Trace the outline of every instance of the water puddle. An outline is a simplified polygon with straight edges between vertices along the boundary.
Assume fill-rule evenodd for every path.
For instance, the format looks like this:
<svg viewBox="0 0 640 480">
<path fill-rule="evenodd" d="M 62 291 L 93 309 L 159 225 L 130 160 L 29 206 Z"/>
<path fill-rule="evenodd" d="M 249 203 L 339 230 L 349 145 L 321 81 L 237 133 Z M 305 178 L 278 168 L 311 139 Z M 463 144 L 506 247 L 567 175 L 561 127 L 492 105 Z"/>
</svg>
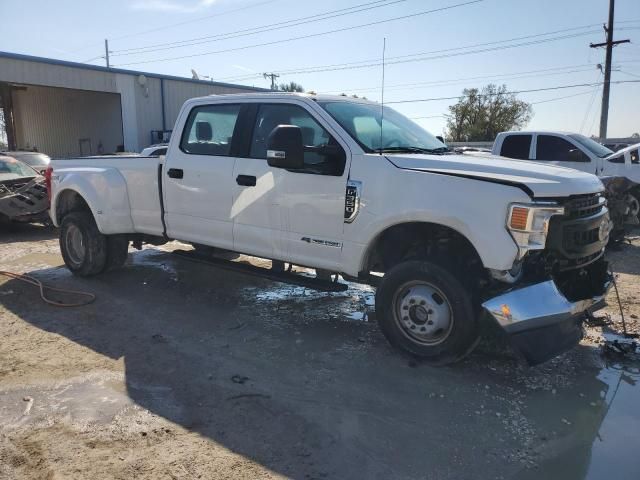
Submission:
<svg viewBox="0 0 640 480">
<path fill-rule="evenodd" d="M 523 471 L 516 478 L 523 480 L 546 478 L 593 480 L 608 478 L 619 480 L 640 478 L 640 354 L 622 356 L 604 356 L 605 364 L 601 371 L 585 372 L 583 378 L 576 378 L 575 387 L 552 396 L 530 401 L 529 410 L 539 427 L 539 432 L 544 438 L 544 445 L 541 450 L 537 468 Z"/>
<path fill-rule="evenodd" d="M 130 255 L 129 265 L 135 267 L 151 267 L 160 270 L 169 274 L 169 278 L 176 283 L 179 279 L 178 271 L 171 262 L 170 257 L 167 251 L 158 249 L 154 247 L 149 247 L 139 251 L 137 251 Z"/>
<path fill-rule="evenodd" d="M 295 286 L 277 283 L 267 288 L 251 287 L 244 288 L 241 293 L 247 300 L 257 303 L 281 307 L 288 305 L 294 308 L 299 307 L 313 311 L 312 306 L 317 307 L 319 301 L 322 306 L 319 310 L 322 314 L 346 320 L 359 321 L 368 321 L 368 313 L 374 309 L 375 301 L 375 289 L 370 286 L 341 280 L 340 281 L 346 283 L 349 288 L 342 292 L 323 292 L 300 286 Z M 306 271 L 302 274 L 313 276 L 310 272 Z"/>
<path fill-rule="evenodd" d="M 0 423 L 6 428 L 17 428 L 32 424 L 48 424 L 55 421 L 62 421 L 69 424 L 82 426 L 88 424 L 108 424 L 125 409 L 134 405 L 126 391 L 123 374 L 105 373 L 71 380 L 62 384 L 54 385 L 32 386 L 6 391 L 0 396 Z"/>
</svg>

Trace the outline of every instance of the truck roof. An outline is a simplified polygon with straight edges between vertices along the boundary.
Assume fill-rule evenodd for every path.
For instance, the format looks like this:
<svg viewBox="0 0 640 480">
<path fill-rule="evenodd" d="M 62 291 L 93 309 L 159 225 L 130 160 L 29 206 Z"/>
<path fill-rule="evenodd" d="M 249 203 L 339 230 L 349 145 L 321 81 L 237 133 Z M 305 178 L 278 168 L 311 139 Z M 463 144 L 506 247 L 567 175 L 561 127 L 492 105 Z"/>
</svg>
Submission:
<svg viewBox="0 0 640 480">
<path fill-rule="evenodd" d="M 533 134 L 546 133 L 564 135 L 569 135 L 576 134 L 575 132 L 571 132 L 558 130 L 524 130 L 522 131 L 510 131 L 500 132 L 500 135 L 513 134 Z"/>
<path fill-rule="evenodd" d="M 210 100 L 212 97 L 227 98 L 231 96 L 234 98 L 257 99 L 282 99 L 294 97 L 299 98 L 308 99 L 316 101 L 334 101 L 353 102 L 373 104 L 379 105 L 380 103 L 361 98 L 356 98 L 343 95 L 334 95 L 307 93 L 280 92 L 274 91 L 272 92 L 256 92 L 242 93 L 220 94 L 214 94 L 206 96 L 193 98 L 190 100 L 195 101 Z"/>
</svg>

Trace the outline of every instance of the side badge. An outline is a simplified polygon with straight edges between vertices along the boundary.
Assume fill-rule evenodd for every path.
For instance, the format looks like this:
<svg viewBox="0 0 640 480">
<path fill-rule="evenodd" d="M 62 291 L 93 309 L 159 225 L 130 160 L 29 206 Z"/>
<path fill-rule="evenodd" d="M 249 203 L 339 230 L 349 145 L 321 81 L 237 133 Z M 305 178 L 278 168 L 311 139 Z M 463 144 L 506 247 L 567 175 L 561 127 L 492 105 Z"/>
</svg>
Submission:
<svg viewBox="0 0 640 480">
<path fill-rule="evenodd" d="M 360 199 L 362 187 L 362 182 L 353 180 L 349 180 L 347 183 L 345 201 L 344 221 L 347 223 L 352 223 L 355 219 L 358 213 L 360 205 Z"/>
</svg>

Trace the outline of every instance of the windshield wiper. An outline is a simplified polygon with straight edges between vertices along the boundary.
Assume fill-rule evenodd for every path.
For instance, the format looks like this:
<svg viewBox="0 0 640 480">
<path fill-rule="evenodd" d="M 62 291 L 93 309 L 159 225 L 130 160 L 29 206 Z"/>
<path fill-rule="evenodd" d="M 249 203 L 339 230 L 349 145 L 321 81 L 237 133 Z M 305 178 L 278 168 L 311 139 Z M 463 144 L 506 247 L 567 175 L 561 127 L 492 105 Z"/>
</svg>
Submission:
<svg viewBox="0 0 640 480">
<path fill-rule="evenodd" d="M 378 153 L 412 153 L 435 154 L 443 154 L 448 152 L 450 150 L 446 147 L 441 147 L 433 149 L 411 146 L 401 146 L 397 147 L 386 147 L 379 149 L 374 150 Z"/>
</svg>

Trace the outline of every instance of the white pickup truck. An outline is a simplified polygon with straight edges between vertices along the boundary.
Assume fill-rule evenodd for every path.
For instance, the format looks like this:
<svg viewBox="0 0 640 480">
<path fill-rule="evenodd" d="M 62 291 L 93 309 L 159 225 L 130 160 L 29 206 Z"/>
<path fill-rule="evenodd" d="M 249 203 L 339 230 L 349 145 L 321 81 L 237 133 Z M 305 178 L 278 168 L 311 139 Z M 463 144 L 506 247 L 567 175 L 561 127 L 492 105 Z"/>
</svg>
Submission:
<svg viewBox="0 0 640 480">
<path fill-rule="evenodd" d="M 283 281 L 294 281 L 295 273 L 283 268 L 285 263 L 313 268 L 318 272 L 317 288 L 340 284 L 337 273 L 346 279 L 376 285 L 376 317 L 383 335 L 395 346 L 437 364 L 455 361 L 467 354 L 479 341 L 481 318 L 492 318 L 506 332 L 516 350 L 531 364 L 541 362 L 575 345 L 582 336 L 581 322 L 587 311 L 601 308 L 611 278 L 603 254 L 611 226 L 601 183 L 594 175 L 560 167 L 485 157 L 451 155 L 439 140 L 396 111 L 372 102 L 342 97 L 273 93 L 208 96 L 189 100 L 182 107 L 165 157 L 101 157 L 54 160 L 48 173 L 52 220 L 60 229 L 60 247 L 67 267 L 77 275 L 94 275 L 125 263 L 128 244 L 157 243 L 174 239 L 274 260 L 272 274 Z"/>
<path fill-rule="evenodd" d="M 499 133 L 492 147 L 492 154 L 505 157 L 554 164 L 594 174 L 600 177 L 621 177 L 627 179 L 630 196 L 627 201 L 630 210 L 627 215 L 637 218 L 640 211 L 640 144 L 632 145 L 615 152 L 592 139 L 580 134 L 555 131 L 514 131 Z"/>
</svg>

